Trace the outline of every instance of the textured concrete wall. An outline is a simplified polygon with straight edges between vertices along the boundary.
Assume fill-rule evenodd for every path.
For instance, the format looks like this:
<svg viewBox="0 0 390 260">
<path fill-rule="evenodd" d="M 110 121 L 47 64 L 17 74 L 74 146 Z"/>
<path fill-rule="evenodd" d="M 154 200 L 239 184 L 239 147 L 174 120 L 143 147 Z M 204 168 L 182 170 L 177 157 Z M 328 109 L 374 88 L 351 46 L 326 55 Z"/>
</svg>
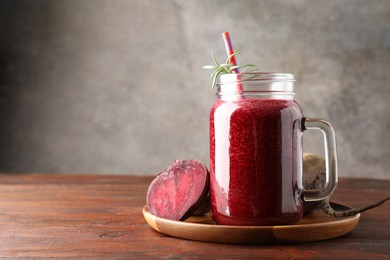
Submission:
<svg viewBox="0 0 390 260">
<path fill-rule="evenodd" d="M 307 116 L 328 118 L 333 124 L 337 135 L 341 176 L 377 178 L 390 178 L 390 116 L 389 112 L 390 88 L 390 1 L 368 1 L 346 0 L 242 1 L 176 0 L 110 1 L 46 0 L 34 1 L 0 0 L 0 172 L 44 172 L 142 174 L 156 174 L 174 159 L 197 158 L 208 164 L 208 113 L 215 97 L 210 88 L 209 71 L 203 71 L 200 66 L 210 63 L 210 54 L 213 49 L 221 60 L 225 58 L 221 32 L 230 31 L 235 47 L 243 53 L 238 58 L 239 63 L 257 63 L 263 71 L 289 72 L 296 75 L 298 100 Z M 306 134 L 305 151 L 320 151 L 322 142 L 318 134 Z"/>
</svg>

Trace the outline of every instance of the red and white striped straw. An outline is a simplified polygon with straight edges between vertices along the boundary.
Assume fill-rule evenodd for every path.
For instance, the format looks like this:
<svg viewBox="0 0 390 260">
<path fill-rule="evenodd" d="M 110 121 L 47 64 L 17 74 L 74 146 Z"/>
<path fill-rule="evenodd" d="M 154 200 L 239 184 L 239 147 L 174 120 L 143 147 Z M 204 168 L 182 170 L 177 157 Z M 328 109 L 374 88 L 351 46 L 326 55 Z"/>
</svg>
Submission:
<svg viewBox="0 0 390 260">
<path fill-rule="evenodd" d="M 223 33 L 222 34 L 224 40 L 225 46 L 225 47 L 228 57 L 230 57 L 234 52 L 234 50 L 230 39 L 229 32 L 225 32 Z M 235 55 L 233 56 L 232 56 L 230 60 L 230 64 L 233 66 L 237 65 L 236 59 Z M 239 71 L 238 69 L 233 69 L 232 72 L 236 74 L 240 72 Z"/>
<path fill-rule="evenodd" d="M 234 52 L 234 50 L 230 39 L 229 32 L 225 32 L 223 33 L 222 34 L 224 40 L 225 46 L 225 47 L 228 57 L 230 57 Z M 236 89 L 239 93 L 242 93 L 243 89 L 243 85 L 239 82 L 235 85 Z M 236 66 L 237 64 L 236 58 L 235 55 L 230 58 L 230 63 L 232 66 Z M 234 69 L 230 71 L 234 74 L 240 74 L 239 69 Z M 240 75 L 237 75 L 237 77 L 240 77 Z M 243 97 L 241 94 L 241 98 Z"/>
</svg>

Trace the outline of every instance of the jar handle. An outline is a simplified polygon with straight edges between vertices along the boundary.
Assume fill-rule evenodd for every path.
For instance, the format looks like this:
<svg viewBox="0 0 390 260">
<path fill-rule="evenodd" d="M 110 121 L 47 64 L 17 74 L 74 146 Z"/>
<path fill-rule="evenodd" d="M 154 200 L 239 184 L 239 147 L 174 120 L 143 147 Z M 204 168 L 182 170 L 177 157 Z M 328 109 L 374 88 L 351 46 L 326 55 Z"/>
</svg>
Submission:
<svg viewBox="0 0 390 260">
<path fill-rule="evenodd" d="M 303 186 L 303 175 L 298 180 L 298 184 L 300 189 L 304 190 L 304 201 L 315 201 L 322 200 L 331 195 L 334 191 L 337 185 L 338 179 L 338 175 L 337 152 L 335 134 L 333 128 L 329 122 L 323 119 L 313 118 L 303 118 L 302 123 L 302 127 L 303 131 L 308 130 L 319 130 L 322 132 L 324 139 L 325 156 L 326 166 L 326 179 L 325 186 L 320 190 L 306 190 Z"/>
</svg>

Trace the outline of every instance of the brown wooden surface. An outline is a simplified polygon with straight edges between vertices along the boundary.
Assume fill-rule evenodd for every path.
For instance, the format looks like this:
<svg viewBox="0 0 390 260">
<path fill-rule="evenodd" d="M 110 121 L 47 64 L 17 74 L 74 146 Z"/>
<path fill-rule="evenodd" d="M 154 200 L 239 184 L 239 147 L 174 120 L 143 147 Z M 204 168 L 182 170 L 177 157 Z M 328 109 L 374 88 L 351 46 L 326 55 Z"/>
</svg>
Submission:
<svg viewBox="0 0 390 260">
<path fill-rule="evenodd" d="M 283 245 L 232 245 L 200 242 L 167 237 L 151 229 L 146 223 L 142 215 L 142 208 L 145 203 L 146 190 L 153 177 L 84 175 L 63 175 L 29 174 L 20 175 L 0 174 L 0 257 L 18 256 L 30 258 L 56 257 L 93 258 L 139 258 L 146 259 L 161 258 L 178 259 L 187 258 L 236 259 L 255 258 L 302 259 L 390 259 L 390 203 L 362 214 L 359 224 L 349 235 L 335 239 L 318 242 Z M 363 206 L 379 199 L 390 193 L 390 181 L 359 179 L 341 179 L 332 201 L 356 207 Z"/>
</svg>

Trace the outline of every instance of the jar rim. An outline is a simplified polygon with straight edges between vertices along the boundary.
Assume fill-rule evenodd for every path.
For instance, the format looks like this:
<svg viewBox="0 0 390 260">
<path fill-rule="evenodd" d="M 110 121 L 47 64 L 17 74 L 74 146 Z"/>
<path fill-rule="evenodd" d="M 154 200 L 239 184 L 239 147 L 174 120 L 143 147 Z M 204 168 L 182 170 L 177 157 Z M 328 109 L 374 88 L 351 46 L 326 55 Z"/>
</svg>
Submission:
<svg viewBox="0 0 390 260">
<path fill-rule="evenodd" d="M 277 81 L 290 82 L 294 82 L 296 81 L 294 75 L 290 73 L 268 72 L 248 72 L 246 73 L 228 74 L 224 74 L 220 76 L 217 85 L 221 85 L 234 83 L 247 82 L 254 82 L 258 81 L 265 82 L 273 82 Z"/>
<path fill-rule="evenodd" d="M 262 95 L 264 94 L 268 96 L 272 94 L 273 95 L 281 95 L 285 96 L 287 95 L 291 96 L 295 95 L 294 90 L 294 86 L 295 78 L 293 74 L 287 73 L 261 72 L 252 72 L 250 73 L 226 74 L 221 75 L 218 82 L 217 87 L 217 96 L 236 95 Z"/>
</svg>

